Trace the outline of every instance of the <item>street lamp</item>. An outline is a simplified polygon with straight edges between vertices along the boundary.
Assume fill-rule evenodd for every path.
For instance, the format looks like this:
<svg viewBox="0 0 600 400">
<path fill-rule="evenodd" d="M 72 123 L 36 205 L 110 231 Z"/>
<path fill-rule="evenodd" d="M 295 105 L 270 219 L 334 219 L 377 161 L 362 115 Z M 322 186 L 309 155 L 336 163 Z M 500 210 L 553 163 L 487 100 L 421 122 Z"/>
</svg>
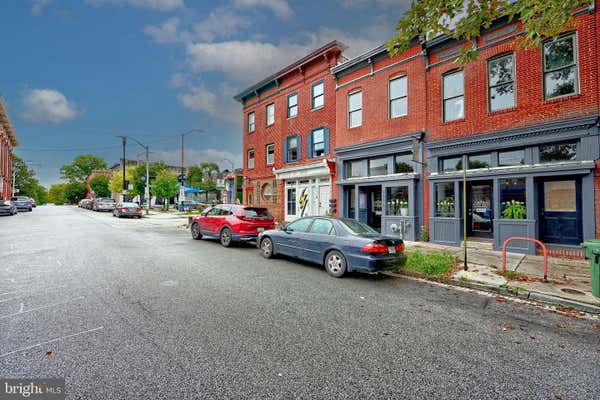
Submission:
<svg viewBox="0 0 600 400">
<path fill-rule="evenodd" d="M 231 172 L 234 172 L 234 164 L 232 160 L 231 162 L 231 160 L 227 158 L 223 158 L 223 160 L 229 162 L 231 165 Z"/>
<path fill-rule="evenodd" d="M 142 147 L 145 151 L 146 165 L 146 170 L 145 189 L 144 196 L 146 199 L 146 215 L 150 214 L 149 213 L 150 203 L 149 178 L 149 146 L 145 145 L 138 140 L 130 136 L 120 136 L 123 140 L 123 173 L 124 191 L 125 189 L 125 151 L 126 139 L 128 138 L 132 140 Z"/>
<path fill-rule="evenodd" d="M 181 134 L 181 153 L 180 176 L 180 189 L 179 202 L 185 200 L 184 183 L 184 137 L 192 133 L 205 133 L 205 130 L 195 128 Z"/>
</svg>

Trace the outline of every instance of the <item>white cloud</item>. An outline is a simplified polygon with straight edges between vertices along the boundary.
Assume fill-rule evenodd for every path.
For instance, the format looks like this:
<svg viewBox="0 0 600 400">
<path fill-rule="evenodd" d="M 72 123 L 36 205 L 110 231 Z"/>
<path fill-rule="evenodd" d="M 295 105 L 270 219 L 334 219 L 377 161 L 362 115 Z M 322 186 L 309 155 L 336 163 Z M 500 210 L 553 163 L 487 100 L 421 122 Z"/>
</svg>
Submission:
<svg viewBox="0 0 600 400">
<path fill-rule="evenodd" d="M 175 73 L 170 77 L 169 82 L 170 86 L 174 87 L 175 88 L 181 88 L 189 84 L 190 78 L 187 73 Z"/>
<path fill-rule="evenodd" d="M 241 121 L 241 106 L 232 99 L 235 92 L 231 86 L 226 83 L 222 83 L 219 87 L 217 91 L 212 91 L 203 84 L 199 84 L 191 87 L 187 92 L 181 93 L 178 96 L 179 101 L 187 108 L 193 111 L 202 112 L 206 113 L 215 118 L 222 121 L 235 123 Z"/>
<path fill-rule="evenodd" d="M 218 163 L 222 170 L 227 169 L 231 170 L 231 163 L 225 160 L 231 160 L 234 164 L 235 168 L 240 168 L 242 164 L 241 154 L 239 152 L 233 153 L 230 151 L 210 148 L 208 149 L 201 149 L 185 148 L 185 162 L 186 166 L 198 165 L 203 162 L 213 162 Z M 163 161 L 169 165 L 180 165 L 180 159 L 181 155 L 180 150 L 174 150 L 170 151 L 163 151 L 153 152 L 153 159 Z"/>
<path fill-rule="evenodd" d="M 282 19 L 289 19 L 294 13 L 292 9 L 286 0 L 234 0 L 234 6 L 241 8 L 249 8 L 264 7 L 269 9 L 277 16 Z"/>
<path fill-rule="evenodd" d="M 36 16 L 38 16 L 42 14 L 43 10 L 47 5 L 51 3 L 52 0 L 33 0 L 32 3 L 31 13 Z"/>
<path fill-rule="evenodd" d="M 213 11 L 201 22 L 194 24 L 193 28 L 196 38 L 202 41 L 206 41 L 210 42 L 217 38 L 227 38 L 233 36 L 238 33 L 239 29 L 250 26 L 250 21 L 248 18 L 235 14 L 228 10 L 220 8 Z"/>
<path fill-rule="evenodd" d="M 247 84 L 252 83 L 264 78 L 281 67 L 292 62 L 306 53 L 311 46 L 286 43 L 276 44 L 256 41 L 227 41 L 216 43 L 191 43 L 187 45 L 187 51 L 188 61 L 194 71 L 222 71 L 230 78 L 238 82 Z"/>
<path fill-rule="evenodd" d="M 74 118 L 77 113 L 74 105 L 59 91 L 51 89 L 32 89 L 27 92 L 23 99 L 23 103 L 24 109 L 22 113 L 23 117 L 29 120 L 39 122 L 48 122 L 59 123 L 66 120 Z"/>
<path fill-rule="evenodd" d="M 383 7 L 388 7 L 396 5 L 402 10 L 406 10 L 410 4 L 411 0 L 348 0 L 339 0 L 337 1 L 343 8 L 353 8 L 366 6 L 374 3 Z"/>
<path fill-rule="evenodd" d="M 185 7 L 183 0 L 85 0 L 86 4 L 98 6 L 107 4 L 118 5 L 124 5 L 142 8 L 147 8 L 162 11 L 173 11 Z"/>
<path fill-rule="evenodd" d="M 178 31 L 179 25 L 179 18 L 168 18 L 164 23 L 159 26 L 155 26 L 149 25 L 144 28 L 144 32 L 149 36 L 157 43 L 173 43 L 181 41 L 182 37 Z"/>
</svg>

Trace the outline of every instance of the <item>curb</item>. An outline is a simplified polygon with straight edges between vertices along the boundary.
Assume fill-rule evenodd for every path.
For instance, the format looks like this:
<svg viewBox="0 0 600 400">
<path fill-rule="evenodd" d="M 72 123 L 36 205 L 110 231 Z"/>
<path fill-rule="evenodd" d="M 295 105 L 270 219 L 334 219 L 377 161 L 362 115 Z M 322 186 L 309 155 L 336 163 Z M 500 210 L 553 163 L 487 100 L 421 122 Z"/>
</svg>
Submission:
<svg viewBox="0 0 600 400">
<path fill-rule="evenodd" d="M 600 315 L 600 307 L 555 296 L 533 291 L 521 291 L 511 290 L 511 287 L 506 288 L 495 285 L 481 283 L 477 283 L 472 281 L 461 281 L 453 278 L 443 282 L 450 286 L 456 286 L 476 290 L 496 293 L 507 297 L 511 297 L 558 307 L 565 307 L 590 314 Z M 439 281 L 427 279 L 426 277 L 398 272 L 392 273 L 386 273 L 387 276 L 396 277 L 404 277 L 415 278 L 426 281 L 433 282 Z"/>
</svg>

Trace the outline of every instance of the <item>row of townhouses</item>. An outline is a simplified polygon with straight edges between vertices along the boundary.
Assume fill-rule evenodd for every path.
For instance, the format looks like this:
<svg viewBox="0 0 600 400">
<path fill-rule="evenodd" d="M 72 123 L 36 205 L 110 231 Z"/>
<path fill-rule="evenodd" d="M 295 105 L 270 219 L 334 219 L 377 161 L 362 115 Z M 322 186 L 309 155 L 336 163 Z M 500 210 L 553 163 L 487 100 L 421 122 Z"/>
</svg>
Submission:
<svg viewBox="0 0 600 400">
<path fill-rule="evenodd" d="M 12 166 L 13 148 L 18 144 L 16 136 L 2 100 L 0 98 L 0 200 L 10 199 L 12 192 Z"/>
<path fill-rule="evenodd" d="M 459 42 L 447 35 L 423 42 L 415 41 L 408 50 L 391 58 L 384 45 L 349 60 L 343 57 L 344 45 L 335 40 L 234 96 L 243 106 L 243 137 L 244 161 L 243 199 L 246 203 L 268 207 L 279 221 L 290 221 L 305 215 L 335 215 L 358 219 L 387 234 L 415 241 L 428 237 L 432 242 L 460 246 L 464 223 L 469 237 L 480 237 L 498 249 L 509 236 L 537 237 L 559 252 L 573 249 L 586 239 L 600 237 L 600 150 L 599 135 L 600 99 L 598 54 L 600 17 L 595 4 L 576 13 L 573 29 L 535 49 L 522 50 L 518 43 L 524 33 L 519 22 L 501 18 L 474 43 Z M 477 60 L 460 67 L 455 61 L 462 47 L 475 45 L 480 52 Z M 533 244 L 514 242 L 510 250 L 528 253 L 536 252 Z M 467 165 L 466 197 L 463 193 L 463 162 Z M 463 203 L 467 209 L 466 221 L 462 214 Z"/>
</svg>

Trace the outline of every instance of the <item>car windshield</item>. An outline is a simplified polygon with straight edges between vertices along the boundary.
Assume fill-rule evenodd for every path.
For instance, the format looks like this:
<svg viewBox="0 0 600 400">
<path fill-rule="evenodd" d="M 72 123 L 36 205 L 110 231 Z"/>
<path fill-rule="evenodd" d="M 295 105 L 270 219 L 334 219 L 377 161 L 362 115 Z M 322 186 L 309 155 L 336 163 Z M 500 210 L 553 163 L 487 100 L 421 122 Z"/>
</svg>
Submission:
<svg viewBox="0 0 600 400">
<path fill-rule="evenodd" d="M 257 217 L 269 217 L 271 216 L 267 209 L 265 208 L 246 208 L 242 211 L 244 211 L 244 216 L 248 218 Z"/>
<path fill-rule="evenodd" d="M 0 200 L 0 205 L 4 205 L 9 206 L 12 204 L 9 201 L 5 200 Z"/>
<path fill-rule="evenodd" d="M 352 219 L 340 219 L 341 224 L 351 233 L 355 235 L 368 236 L 379 236 L 379 232 L 372 228 L 366 224 L 356 220 Z"/>
<path fill-rule="evenodd" d="M 129 202 L 125 203 L 123 203 L 122 206 L 125 207 L 138 207 L 138 204 Z"/>
<path fill-rule="evenodd" d="M 97 200 L 100 202 L 110 202 L 114 203 L 115 201 L 114 199 L 110 198 L 104 198 Z"/>
</svg>

